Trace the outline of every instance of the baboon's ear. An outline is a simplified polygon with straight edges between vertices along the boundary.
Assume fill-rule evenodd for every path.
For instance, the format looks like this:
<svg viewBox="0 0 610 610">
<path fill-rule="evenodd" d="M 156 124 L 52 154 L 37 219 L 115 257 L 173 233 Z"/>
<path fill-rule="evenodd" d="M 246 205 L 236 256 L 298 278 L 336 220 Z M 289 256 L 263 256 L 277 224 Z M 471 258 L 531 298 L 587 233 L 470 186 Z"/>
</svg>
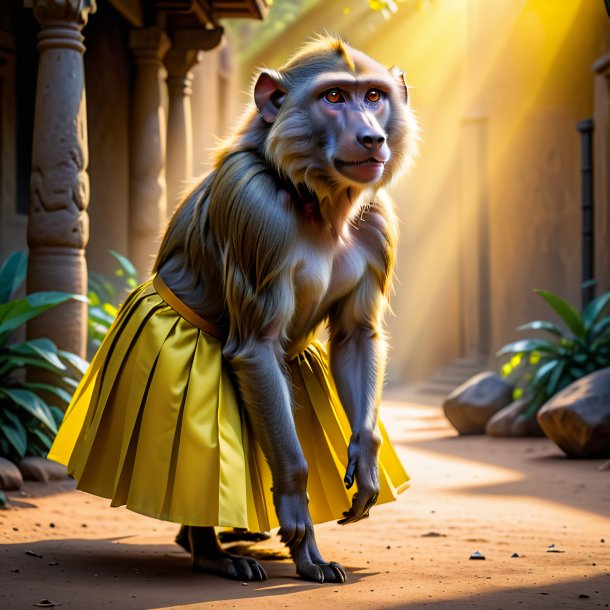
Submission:
<svg viewBox="0 0 610 610">
<path fill-rule="evenodd" d="M 270 71 L 262 71 L 254 87 L 254 99 L 258 110 L 264 121 L 269 124 L 273 123 L 285 98 L 286 93 L 279 84 L 279 75 Z"/>
<path fill-rule="evenodd" d="M 395 66 L 390 69 L 390 72 L 394 78 L 397 85 L 401 91 L 403 96 L 404 102 L 407 103 L 408 101 L 408 91 L 404 72 Z"/>
</svg>

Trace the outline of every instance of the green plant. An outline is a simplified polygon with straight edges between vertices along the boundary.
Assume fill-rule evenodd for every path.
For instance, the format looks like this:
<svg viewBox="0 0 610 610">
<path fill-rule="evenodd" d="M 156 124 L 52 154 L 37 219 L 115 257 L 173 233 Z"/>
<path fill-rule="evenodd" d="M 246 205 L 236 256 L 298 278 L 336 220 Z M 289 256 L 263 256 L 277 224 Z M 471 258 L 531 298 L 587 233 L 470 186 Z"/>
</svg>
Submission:
<svg viewBox="0 0 610 610">
<path fill-rule="evenodd" d="M 33 293 L 21 298 L 10 299 L 22 283 L 26 273 L 27 258 L 24 252 L 14 252 L 0 268 L 0 454 L 14 462 L 27 455 L 46 455 L 63 417 L 63 410 L 57 405 L 66 405 L 71 399 L 70 391 L 76 384 L 76 377 L 84 372 L 87 363 L 75 355 L 59 349 L 50 339 L 40 338 L 10 343 L 10 337 L 28 321 L 57 305 L 70 299 L 85 300 L 82 296 L 53 291 Z M 58 383 L 47 383 L 28 381 L 25 374 L 25 368 L 47 370 Z"/>
<path fill-rule="evenodd" d="M 119 266 L 114 272 L 112 277 L 108 278 L 102 274 L 90 271 L 88 277 L 88 342 L 87 349 L 89 358 L 93 357 L 114 320 L 120 303 L 129 291 L 133 290 L 138 284 L 136 270 L 132 263 L 125 257 L 109 249 L 110 254 L 117 260 Z"/>
<path fill-rule="evenodd" d="M 549 321 L 537 320 L 520 326 L 516 331 L 542 331 L 548 338 L 530 338 L 517 341 L 504 346 L 498 353 L 498 357 L 509 357 L 502 366 L 502 374 L 516 384 L 514 398 L 526 398 L 530 404 L 527 414 L 531 416 L 551 397 L 574 381 L 597 370 L 610 366 L 610 316 L 608 310 L 610 291 L 594 299 L 581 313 L 556 294 L 542 290 L 535 290 L 559 316 L 566 328 Z"/>
</svg>

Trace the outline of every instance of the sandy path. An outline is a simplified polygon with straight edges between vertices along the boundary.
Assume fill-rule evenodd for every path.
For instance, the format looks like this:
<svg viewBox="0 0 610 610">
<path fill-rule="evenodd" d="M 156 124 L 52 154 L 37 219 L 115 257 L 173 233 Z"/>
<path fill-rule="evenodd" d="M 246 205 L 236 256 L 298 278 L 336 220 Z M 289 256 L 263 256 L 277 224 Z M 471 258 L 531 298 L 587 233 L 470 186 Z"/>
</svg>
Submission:
<svg viewBox="0 0 610 610">
<path fill-rule="evenodd" d="M 11 494 L 11 510 L 0 511 L 0 609 L 26 609 L 46 598 L 67 610 L 181 608 L 317 608 L 423 608 L 438 609 L 589 608 L 610 606 L 610 471 L 598 471 L 601 461 L 569 461 L 546 439 L 495 440 L 483 437 L 456 438 L 436 407 L 386 400 L 383 417 L 413 479 L 413 485 L 396 503 L 377 507 L 369 520 L 344 528 L 333 523 L 317 527 L 318 541 L 324 555 L 346 566 L 350 580 L 344 585 L 316 585 L 295 579 L 291 562 L 276 558 L 283 551 L 276 539 L 256 546 L 260 555 L 271 557 L 263 562 L 270 579 L 262 584 L 244 584 L 189 572 L 189 558 L 172 542 L 177 526 L 152 520 L 121 509 L 109 509 L 106 501 L 74 490 L 68 482 L 49 487 L 29 483 L 24 494 Z M 478 549 L 487 556 L 485 561 L 469 561 L 470 554 Z M 563 553 L 546 552 L 551 543 Z"/>
</svg>

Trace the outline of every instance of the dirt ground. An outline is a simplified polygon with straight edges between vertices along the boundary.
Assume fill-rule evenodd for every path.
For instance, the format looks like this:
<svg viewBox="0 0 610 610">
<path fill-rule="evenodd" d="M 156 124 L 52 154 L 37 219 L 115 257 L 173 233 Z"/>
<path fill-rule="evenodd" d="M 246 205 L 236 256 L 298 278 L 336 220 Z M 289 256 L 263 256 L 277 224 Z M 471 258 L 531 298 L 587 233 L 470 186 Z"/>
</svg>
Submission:
<svg viewBox="0 0 610 610">
<path fill-rule="evenodd" d="M 348 572 L 348 583 L 319 585 L 298 580 L 277 538 L 251 547 L 262 560 L 270 580 L 262 583 L 242 583 L 190 572 L 188 556 L 172 542 L 178 527 L 119 509 L 107 508 L 107 501 L 76 491 L 68 480 L 50 486 L 28 483 L 24 491 L 10 494 L 10 510 L 0 511 L 0 609 L 29 609 L 47 599 L 64 610 L 193 608 L 284 608 L 305 609 L 426 608 L 432 610 L 543 608 L 583 609 L 610 606 L 610 470 L 599 470 L 602 461 L 569 461 L 546 439 L 505 440 L 482 437 L 457 437 L 445 421 L 438 406 L 423 404 L 420 398 L 405 400 L 404 392 L 387 393 L 382 416 L 413 480 L 397 502 L 375 508 L 369 520 L 345 527 L 330 523 L 317 527 L 318 541 L 325 558 L 343 563 Z M 484 554 L 485 560 L 468 559 L 477 550 Z"/>
</svg>

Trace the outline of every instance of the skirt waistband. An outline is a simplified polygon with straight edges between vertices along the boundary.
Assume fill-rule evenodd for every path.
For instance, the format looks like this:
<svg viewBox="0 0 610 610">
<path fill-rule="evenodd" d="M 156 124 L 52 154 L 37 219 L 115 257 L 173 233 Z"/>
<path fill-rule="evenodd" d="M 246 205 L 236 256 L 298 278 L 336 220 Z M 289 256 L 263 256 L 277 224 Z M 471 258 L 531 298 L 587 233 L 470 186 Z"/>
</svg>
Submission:
<svg viewBox="0 0 610 610">
<path fill-rule="evenodd" d="M 200 330 L 222 342 L 227 339 L 220 329 L 210 322 L 202 317 L 192 310 L 174 294 L 158 273 L 152 278 L 152 284 L 156 291 L 171 308 L 182 317 Z"/>
</svg>

